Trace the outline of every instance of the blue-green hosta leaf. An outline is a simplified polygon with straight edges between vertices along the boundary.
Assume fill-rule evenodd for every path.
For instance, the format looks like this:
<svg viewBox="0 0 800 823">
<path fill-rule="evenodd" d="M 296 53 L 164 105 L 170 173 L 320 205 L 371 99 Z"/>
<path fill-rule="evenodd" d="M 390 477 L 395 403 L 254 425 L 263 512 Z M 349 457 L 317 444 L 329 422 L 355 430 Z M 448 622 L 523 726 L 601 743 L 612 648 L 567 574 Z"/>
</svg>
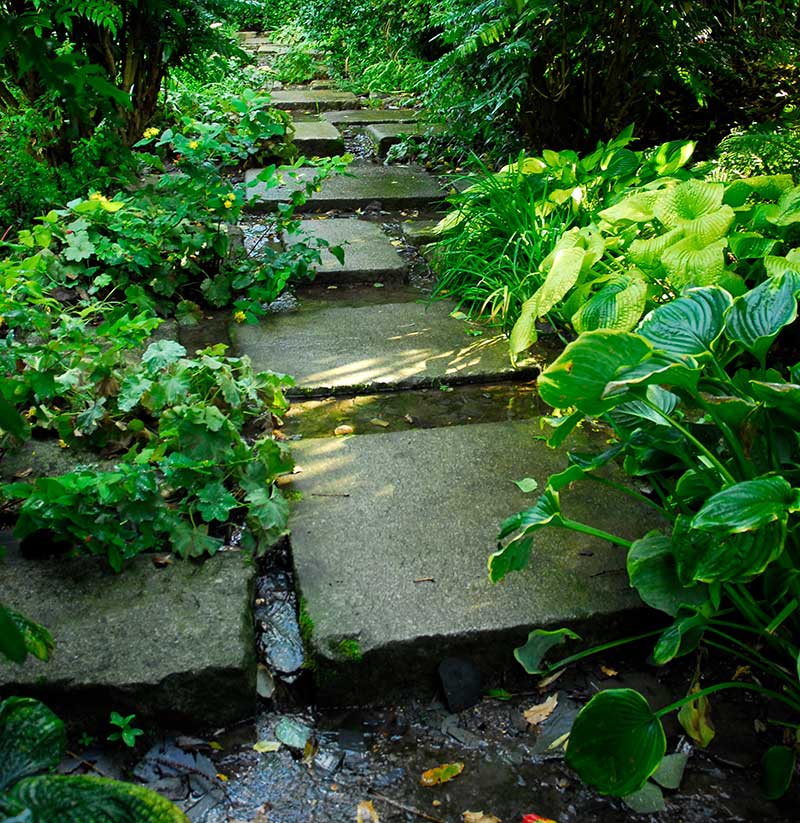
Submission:
<svg viewBox="0 0 800 823">
<path fill-rule="evenodd" d="M 577 772 L 583 780 L 603 794 L 621 797 L 638 791 L 659 766 L 666 749 L 666 738 L 660 719 L 653 713 L 644 697 L 632 689 L 612 689 L 597 693 L 581 710 L 572 727 L 566 752 L 566 763 Z"/>
<path fill-rule="evenodd" d="M 649 222 L 655 217 L 654 206 L 659 196 L 659 192 L 653 191 L 641 191 L 626 196 L 616 204 L 599 212 L 600 218 L 612 225 L 623 222 L 642 223 Z"/>
<path fill-rule="evenodd" d="M 785 522 L 789 514 L 800 511 L 800 489 L 794 488 L 784 477 L 774 476 L 739 482 L 720 491 L 711 497 L 695 516 L 691 526 L 696 529 L 719 532 L 726 534 L 753 531 L 773 521 Z"/>
<path fill-rule="evenodd" d="M 624 331 L 630 331 L 640 319 L 645 307 L 647 292 L 647 284 L 642 273 L 632 268 L 626 275 L 620 276 L 618 280 L 607 285 L 587 301 L 570 320 L 578 333 L 600 328 L 618 329 Z"/>
<path fill-rule="evenodd" d="M 664 226 L 671 228 L 692 224 L 697 220 L 717 212 L 722 207 L 725 187 L 722 183 L 710 183 L 692 179 L 684 182 L 673 188 L 662 191 L 654 207 L 655 215 Z"/>
<path fill-rule="evenodd" d="M 726 325 L 726 334 L 732 340 L 739 343 L 759 359 L 763 358 L 775 338 L 782 328 L 794 322 L 797 316 L 797 294 L 800 290 L 800 274 L 788 272 L 768 278 L 758 286 L 736 299 L 728 315 Z"/>
<path fill-rule="evenodd" d="M 689 286 L 704 286 L 716 284 L 723 274 L 725 266 L 724 252 L 727 247 L 727 238 L 718 239 L 707 244 L 698 235 L 688 235 L 666 249 L 661 258 L 661 264 L 672 286 L 679 289 Z"/>
<path fill-rule="evenodd" d="M 645 339 L 629 333 L 611 330 L 598 330 L 585 333 L 568 345 L 562 353 L 539 377 L 538 386 L 542 400 L 559 409 L 574 406 L 585 414 L 593 416 L 606 412 L 626 399 L 622 397 L 603 398 L 606 387 L 619 373 L 653 356 L 653 349 Z"/>
<path fill-rule="evenodd" d="M 522 646 L 515 648 L 514 657 L 523 667 L 528 674 L 534 675 L 543 673 L 548 668 L 542 666 L 542 661 L 550 650 L 568 640 L 579 640 L 580 636 L 568 629 L 563 628 L 555 630 L 549 630 L 537 629 L 529 633 L 526 643 Z"/>
<path fill-rule="evenodd" d="M 142 363 L 146 368 L 149 374 L 153 374 L 186 356 L 186 350 L 180 343 L 170 340 L 159 340 L 149 345 L 142 356 Z"/>
<path fill-rule="evenodd" d="M 634 240 L 629 246 L 628 255 L 632 263 L 645 270 L 656 270 L 660 268 L 663 255 L 667 249 L 685 237 L 685 232 L 681 227 L 651 238 Z"/>
<path fill-rule="evenodd" d="M 163 797 L 144 787 L 107 778 L 88 776 L 45 775 L 23 779 L 11 791 L 11 797 L 33 811 L 35 820 L 62 823 L 156 823 L 188 823 L 188 818 L 175 806 Z"/>
<path fill-rule="evenodd" d="M 711 356 L 714 346 L 725 326 L 725 315 L 733 303 L 730 293 L 719 287 L 710 286 L 686 290 L 682 296 L 651 311 L 638 326 L 637 333 L 649 341 L 655 349 L 667 352 L 678 357 L 691 357 L 701 360 Z"/>
<path fill-rule="evenodd" d="M 768 218 L 773 223 L 778 226 L 786 226 L 800 222 L 800 185 L 783 193 L 777 204 L 777 212 Z"/>
<path fill-rule="evenodd" d="M 62 721 L 42 703 L 30 698 L 10 697 L 0 703 L 0 792 L 5 791 L 23 777 L 53 768 L 60 762 L 66 747 L 66 735 Z"/>
<path fill-rule="evenodd" d="M 785 256 L 781 256 L 769 255 L 764 258 L 764 263 L 766 272 L 769 277 L 774 277 L 779 276 L 787 272 L 791 272 L 800 275 L 800 258 L 790 252 Z"/>
<path fill-rule="evenodd" d="M 768 238 L 754 232 L 732 233 L 728 239 L 731 253 L 738 259 L 759 259 L 764 258 L 771 254 L 780 241 Z"/>
<path fill-rule="evenodd" d="M 629 550 L 627 560 L 627 569 L 631 585 L 647 605 L 675 616 L 682 605 L 699 605 L 707 600 L 706 586 L 695 584 L 688 587 L 684 586 L 678 578 L 671 538 L 656 531 L 652 531 L 644 537 L 634 542 Z"/>
<path fill-rule="evenodd" d="M 608 382 L 603 393 L 603 398 L 612 399 L 627 390 L 658 384 L 695 390 L 700 376 L 700 367 L 698 361 L 689 356 L 679 357 L 663 351 L 653 351 L 651 356 L 630 367 L 620 369 L 614 379 Z"/>
</svg>

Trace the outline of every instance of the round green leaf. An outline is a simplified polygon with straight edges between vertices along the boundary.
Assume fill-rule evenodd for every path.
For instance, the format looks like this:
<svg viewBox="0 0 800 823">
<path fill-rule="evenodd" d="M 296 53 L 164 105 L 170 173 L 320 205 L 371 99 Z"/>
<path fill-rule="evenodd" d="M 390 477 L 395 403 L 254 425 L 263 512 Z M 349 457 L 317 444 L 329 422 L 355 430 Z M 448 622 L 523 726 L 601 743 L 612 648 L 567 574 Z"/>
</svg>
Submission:
<svg viewBox="0 0 800 823">
<path fill-rule="evenodd" d="M 728 534 L 752 531 L 774 521 L 785 521 L 789 513 L 800 511 L 800 489 L 794 489 L 783 477 L 775 476 L 740 482 L 718 492 L 711 497 L 695 516 L 691 525 L 694 529 L 719 531 Z"/>
<path fill-rule="evenodd" d="M 772 746 L 764 755 L 762 759 L 762 788 L 765 795 L 768 799 L 773 800 L 780 798 L 788 789 L 794 773 L 796 762 L 796 755 L 794 750 L 785 746 Z"/>
<path fill-rule="evenodd" d="M 658 767 L 666 751 L 666 739 L 660 719 L 653 713 L 644 697 L 633 689 L 613 689 L 600 692 L 594 696 L 578 715 L 572 728 L 566 752 L 566 763 L 575 769 L 584 781 L 598 790 L 602 794 L 623 797 L 639 790 Z"/>
<path fill-rule="evenodd" d="M 66 737 L 63 722 L 42 703 L 31 698 L 11 697 L 0 703 L 0 792 L 6 789 L 23 777 L 55 767 L 62 758 L 66 745 Z"/>
<path fill-rule="evenodd" d="M 655 214 L 662 224 L 670 228 L 692 224 L 700 218 L 713 214 L 721 208 L 726 187 L 720 183 L 709 183 L 696 180 L 688 180 L 672 188 L 664 190 L 654 207 Z"/>
<path fill-rule="evenodd" d="M 724 238 L 707 243 L 698 235 L 688 235 L 667 248 L 662 255 L 661 262 L 671 283 L 675 287 L 712 285 L 717 282 L 724 272 L 724 253 L 728 241 Z"/>
</svg>

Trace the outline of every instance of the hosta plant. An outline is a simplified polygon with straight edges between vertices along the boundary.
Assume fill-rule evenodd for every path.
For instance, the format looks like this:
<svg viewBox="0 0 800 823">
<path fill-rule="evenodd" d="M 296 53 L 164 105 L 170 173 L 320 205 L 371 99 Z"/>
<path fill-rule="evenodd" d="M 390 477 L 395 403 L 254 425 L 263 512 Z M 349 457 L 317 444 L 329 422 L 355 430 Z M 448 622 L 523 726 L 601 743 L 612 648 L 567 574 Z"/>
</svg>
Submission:
<svg viewBox="0 0 800 823">
<path fill-rule="evenodd" d="M 632 331 L 596 330 L 581 334 L 539 377 L 541 398 L 564 413 L 550 440 L 556 446 L 586 417 L 602 420 L 614 434 L 612 443 L 601 455 L 571 455 L 570 467 L 550 478 L 534 506 L 509 518 L 502 526 L 497 550 L 489 559 L 489 575 L 494 582 L 536 560 L 536 531 L 548 527 L 572 529 L 608 540 L 626 552 L 629 581 L 644 603 L 664 613 L 669 622 L 656 633 L 652 660 L 659 665 L 694 651 L 700 644 L 729 652 L 764 676 L 767 686 L 755 679 L 699 687 L 696 682 L 677 703 L 653 711 L 642 696 L 628 690 L 601 692 L 584 708 L 575 723 L 567 749 L 567 759 L 586 780 L 605 794 L 626 795 L 639 790 L 659 765 L 665 749 L 661 717 L 675 710 L 688 734 L 701 744 L 710 739 L 703 708 L 709 695 L 721 689 L 744 688 L 759 692 L 789 709 L 796 725 L 800 719 L 800 552 L 800 445 L 796 432 L 800 419 L 800 364 L 785 367 L 767 360 L 775 339 L 796 322 L 800 275 L 789 266 L 736 297 L 717 284 L 688 289 L 678 298 L 653 310 Z M 597 471 L 612 460 L 621 461 L 628 475 L 644 479 L 653 492 L 647 502 L 659 510 L 668 525 L 632 542 L 563 516 L 558 493 L 572 481 L 599 479 Z M 553 670 L 541 661 L 549 650 L 575 633 L 563 630 L 531 632 L 528 643 L 516 650 L 516 657 L 531 674 Z M 783 746 L 768 751 L 764 763 L 768 792 L 776 796 L 787 786 L 794 768 L 794 753 Z M 641 493 L 622 487 L 642 502 Z"/>
</svg>

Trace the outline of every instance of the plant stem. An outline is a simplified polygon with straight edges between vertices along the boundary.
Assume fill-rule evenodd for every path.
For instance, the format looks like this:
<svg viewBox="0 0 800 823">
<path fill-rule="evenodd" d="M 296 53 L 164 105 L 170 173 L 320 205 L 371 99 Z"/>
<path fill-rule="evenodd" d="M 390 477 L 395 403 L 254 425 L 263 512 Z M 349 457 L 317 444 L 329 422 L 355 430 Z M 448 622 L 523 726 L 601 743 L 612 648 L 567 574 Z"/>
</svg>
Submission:
<svg viewBox="0 0 800 823">
<path fill-rule="evenodd" d="M 663 632 L 663 628 L 638 635 L 619 639 L 595 646 L 562 659 L 557 662 L 550 665 L 541 672 L 545 675 L 584 659 L 595 654 L 630 643 L 634 643 L 648 638 L 658 636 Z"/>
<path fill-rule="evenodd" d="M 562 517 L 561 522 L 563 527 L 574 531 L 603 539 L 630 550 L 632 542 L 588 525 Z"/>
<path fill-rule="evenodd" d="M 644 504 L 649 506 L 662 514 L 666 514 L 664 508 L 657 503 L 646 496 L 624 484 L 620 483 L 598 476 L 593 473 L 587 473 L 586 478 L 624 493 Z"/>
<path fill-rule="evenodd" d="M 757 685 L 737 682 L 730 681 L 709 686 L 696 692 L 689 693 L 679 700 L 655 712 L 655 716 L 660 718 L 680 708 L 685 704 L 725 689 L 741 689 L 750 690 L 783 703 L 788 706 L 796 712 L 800 712 L 800 702 L 779 693 Z"/>
</svg>

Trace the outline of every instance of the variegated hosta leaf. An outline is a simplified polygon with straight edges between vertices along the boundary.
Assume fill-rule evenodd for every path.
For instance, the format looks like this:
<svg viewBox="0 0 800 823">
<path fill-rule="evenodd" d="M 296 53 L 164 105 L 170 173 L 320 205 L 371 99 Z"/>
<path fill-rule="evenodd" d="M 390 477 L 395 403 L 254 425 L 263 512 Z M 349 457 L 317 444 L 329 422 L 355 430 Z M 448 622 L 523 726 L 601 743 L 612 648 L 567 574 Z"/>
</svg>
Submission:
<svg viewBox="0 0 800 823">
<path fill-rule="evenodd" d="M 720 183 L 709 183 L 696 180 L 688 180 L 673 188 L 663 192 L 654 206 L 655 215 L 662 224 L 669 228 L 675 228 L 694 221 L 719 210 L 722 206 L 726 186 Z"/>
<path fill-rule="evenodd" d="M 777 202 L 777 212 L 769 218 L 771 222 L 778 226 L 786 226 L 800 222 L 800 185 L 784 193 Z"/>
<path fill-rule="evenodd" d="M 628 251 L 631 261 L 640 268 L 647 270 L 653 270 L 660 267 L 662 257 L 667 248 L 685 237 L 683 229 L 678 228 L 653 238 L 635 240 L 631 243 Z"/>
<path fill-rule="evenodd" d="M 614 205 L 599 212 L 599 217 L 612 225 L 621 222 L 629 222 L 642 223 L 651 221 L 655 217 L 654 206 L 659 197 L 659 191 L 642 191 L 627 196 Z"/>
<path fill-rule="evenodd" d="M 770 255 L 764 258 L 764 264 L 767 275 L 773 277 L 780 275 L 788 271 L 800 274 L 800 259 L 791 253 L 798 250 L 793 250 L 786 256 L 778 256 Z"/>
<path fill-rule="evenodd" d="M 687 236 L 665 250 L 661 259 L 663 267 L 673 287 L 681 289 L 687 286 L 702 286 L 715 284 L 723 274 L 725 261 L 724 252 L 727 246 L 727 239 L 720 239 L 706 246 L 698 236 Z"/>
<path fill-rule="evenodd" d="M 66 737 L 63 722 L 42 703 L 31 698 L 11 697 L 0 703 L 0 792 L 7 789 L 21 778 L 55 767 L 62 758 L 66 745 Z"/>
<path fill-rule="evenodd" d="M 624 331 L 630 331 L 637 324 L 645 308 L 647 284 L 642 274 L 635 269 L 606 286 L 589 300 L 572 318 L 573 326 L 578 333 L 600 328 L 618 329 Z"/>
<path fill-rule="evenodd" d="M 188 818 L 174 805 L 153 791 L 143 787 L 106 778 L 89 776 L 44 775 L 25 779 L 19 782 L 10 793 L 12 797 L 31 810 L 37 823 L 110 823 L 188 823 Z"/>
</svg>

